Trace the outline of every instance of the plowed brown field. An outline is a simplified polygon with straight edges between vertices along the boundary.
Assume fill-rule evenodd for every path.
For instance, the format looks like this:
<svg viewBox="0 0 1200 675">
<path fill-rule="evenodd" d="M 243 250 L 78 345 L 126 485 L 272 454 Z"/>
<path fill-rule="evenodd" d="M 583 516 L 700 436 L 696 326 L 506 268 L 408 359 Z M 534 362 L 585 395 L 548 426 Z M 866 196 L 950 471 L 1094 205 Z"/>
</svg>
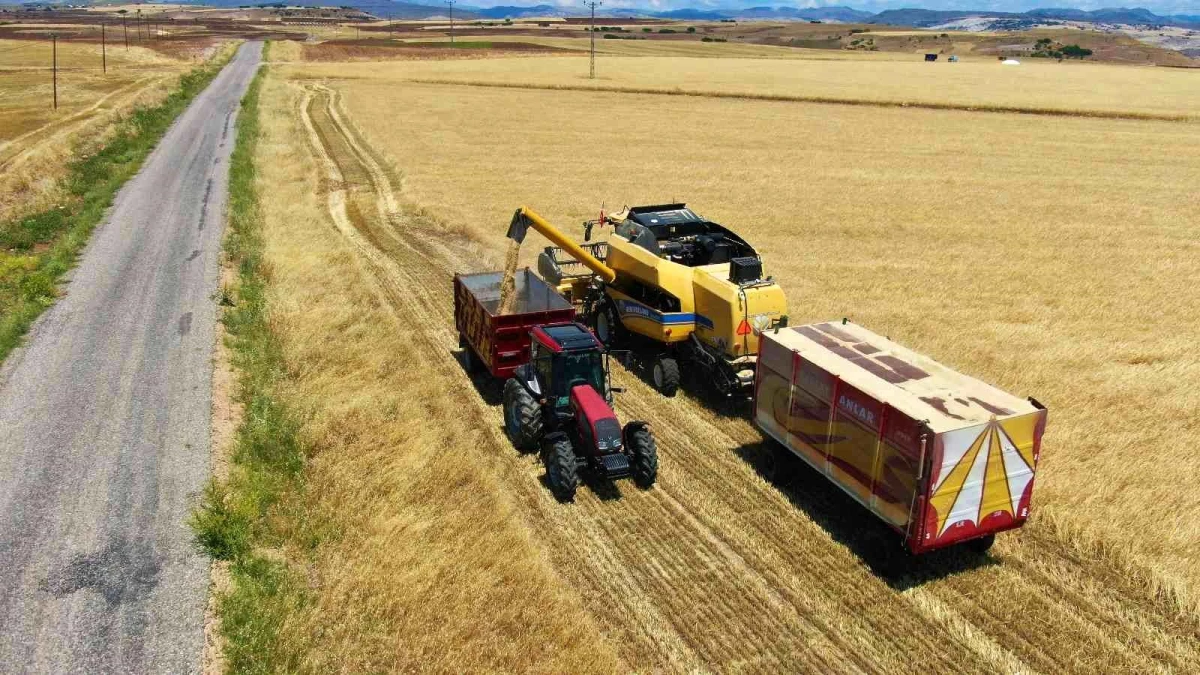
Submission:
<svg viewBox="0 0 1200 675">
<path fill-rule="evenodd" d="M 620 370 L 618 412 L 623 419 L 646 418 L 656 429 L 662 468 L 658 485 L 646 492 L 627 484 L 584 488 L 571 506 L 556 503 L 542 484 L 538 460 L 515 451 L 503 434 L 496 383 L 467 377 L 457 359 L 457 339 L 452 318 L 451 274 L 497 268 L 497 253 L 477 240 L 471 227 L 449 227 L 404 191 L 402 156 L 385 157 L 363 139 L 336 89 L 317 83 L 289 84 L 273 73 L 266 92 L 287 100 L 264 118 L 269 136 L 292 149 L 296 163 L 315 162 L 315 173 L 263 167 L 268 262 L 293 266 L 278 283 L 278 318 L 294 356 L 309 355 L 295 367 L 296 395 L 328 390 L 331 377 L 344 377 L 347 399 L 353 399 L 354 381 L 420 378 L 426 385 L 420 405 L 444 415 L 433 424 L 474 431 L 451 436 L 439 454 L 467 459 L 489 475 L 492 498 L 512 515 L 506 525 L 523 533 L 538 574 L 556 602 L 544 611 L 562 613 L 560 622 L 544 621 L 506 635 L 514 650 L 440 656 L 441 660 L 413 662 L 386 653 L 400 642 L 411 656 L 426 645 L 452 649 L 454 637 L 416 633 L 395 636 L 395 621 L 353 621 L 358 633 L 324 629 L 348 614 L 338 600 L 388 597 L 390 617 L 426 602 L 422 593 L 398 594 L 385 551 L 412 543 L 365 534 L 371 543 L 317 558 L 312 573 L 321 602 L 295 609 L 284 630 L 315 667 L 340 661 L 361 667 L 526 668 L 554 652 L 560 666 L 588 663 L 596 669 L 899 672 L 1066 672 L 1188 670 L 1200 663 L 1200 621 L 1117 557 L 1069 543 L 1066 534 L 1044 521 L 1000 538 L 991 556 L 982 559 L 951 551 L 914 562 L 900 552 L 893 535 L 813 473 L 795 465 L 779 470 L 773 453 L 737 407 L 695 396 L 664 399 L 632 372 Z M 312 265 L 334 265 L 384 312 L 401 342 L 378 344 L 380 351 L 404 345 L 419 352 L 419 370 L 360 369 L 337 373 L 336 349 L 361 329 L 349 312 L 340 324 L 342 333 L 316 334 L 305 313 L 321 311 L 320 292 L 301 286 L 325 273 L 293 256 L 271 260 L 300 235 L 325 254 Z M 352 413 L 331 433 L 319 434 L 326 446 L 315 465 L 315 511 L 334 514 L 348 492 L 362 505 L 372 504 L 342 467 L 341 445 L 374 432 Z M 400 484 L 418 456 L 435 476 L 437 457 L 396 437 L 375 468 Z M 322 212 L 287 221 L 287 198 L 318 194 Z M 489 566 L 485 555 L 422 562 L 462 574 Z M 453 493 L 430 489 L 424 508 L 456 510 Z M 599 639 L 563 644 L 564 623 Z M 547 602 L 493 588 L 511 606 Z M 364 403 L 307 400 L 317 411 Z M 559 645 L 547 653 L 517 649 L 517 645 Z M 304 176 L 299 186 L 271 182 L 284 176 Z"/>
</svg>

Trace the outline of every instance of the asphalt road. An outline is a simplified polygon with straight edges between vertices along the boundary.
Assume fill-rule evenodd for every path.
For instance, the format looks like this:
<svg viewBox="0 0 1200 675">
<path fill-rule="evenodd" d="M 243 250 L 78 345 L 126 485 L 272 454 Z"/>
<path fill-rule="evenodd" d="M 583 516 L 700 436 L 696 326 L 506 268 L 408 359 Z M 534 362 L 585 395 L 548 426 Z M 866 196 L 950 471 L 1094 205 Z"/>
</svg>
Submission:
<svg viewBox="0 0 1200 675">
<path fill-rule="evenodd" d="M 186 519 L 209 474 L 212 356 L 218 267 L 236 110 L 261 58 L 261 42 L 244 45 L 226 68 L 174 123 L 137 176 L 120 191 L 107 222 L 96 230 L 61 299 L 36 324 L 25 347 L 13 353 L 0 371 L 0 672 L 197 672 L 201 666 L 209 562 L 195 551 Z"/>
</svg>

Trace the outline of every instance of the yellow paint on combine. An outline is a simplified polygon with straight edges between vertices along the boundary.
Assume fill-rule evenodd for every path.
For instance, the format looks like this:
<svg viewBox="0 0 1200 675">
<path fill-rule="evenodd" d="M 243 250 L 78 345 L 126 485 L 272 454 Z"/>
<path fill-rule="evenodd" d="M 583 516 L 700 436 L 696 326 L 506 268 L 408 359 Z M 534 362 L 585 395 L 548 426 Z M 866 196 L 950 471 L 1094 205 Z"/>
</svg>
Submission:
<svg viewBox="0 0 1200 675">
<path fill-rule="evenodd" d="M 615 272 L 593 256 L 555 227 L 532 210 L 523 206 L 518 209 L 517 216 L 523 216 L 532 227 L 553 243 L 561 247 L 573 257 L 598 275 L 605 281 L 611 283 L 616 277 Z"/>
</svg>

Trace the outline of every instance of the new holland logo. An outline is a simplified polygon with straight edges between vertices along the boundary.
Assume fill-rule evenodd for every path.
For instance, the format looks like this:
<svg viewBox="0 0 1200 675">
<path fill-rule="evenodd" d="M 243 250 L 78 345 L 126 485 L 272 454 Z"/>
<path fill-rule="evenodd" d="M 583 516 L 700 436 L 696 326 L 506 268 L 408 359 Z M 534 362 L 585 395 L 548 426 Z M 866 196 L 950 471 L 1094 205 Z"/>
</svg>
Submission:
<svg viewBox="0 0 1200 675">
<path fill-rule="evenodd" d="M 619 304 L 619 310 L 623 315 L 628 314 L 652 320 L 658 322 L 662 322 L 662 314 L 652 310 L 647 307 L 628 301 L 621 301 Z"/>
</svg>

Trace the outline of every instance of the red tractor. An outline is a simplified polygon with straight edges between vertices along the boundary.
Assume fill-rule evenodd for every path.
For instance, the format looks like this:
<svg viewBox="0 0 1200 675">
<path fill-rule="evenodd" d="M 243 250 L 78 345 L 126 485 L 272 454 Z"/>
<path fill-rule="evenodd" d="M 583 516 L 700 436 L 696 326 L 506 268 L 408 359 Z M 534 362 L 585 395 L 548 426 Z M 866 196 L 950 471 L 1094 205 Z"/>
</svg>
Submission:
<svg viewBox="0 0 1200 675">
<path fill-rule="evenodd" d="M 503 402 L 506 431 L 519 450 L 532 451 L 540 447 L 550 489 L 559 501 L 572 501 L 577 488 L 581 471 L 587 471 L 597 478 L 608 480 L 630 477 L 643 489 L 651 487 L 656 480 L 658 463 L 655 440 L 647 422 L 633 421 L 622 428 L 611 407 L 612 393 L 622 391 L 608 386 L 609 375 L 608 358 L 603 346 L 587 328 L 574 322 L 536 326 L 531 329 L 530 361 L 518 367 L 505 385 Z"/>
</svg>

